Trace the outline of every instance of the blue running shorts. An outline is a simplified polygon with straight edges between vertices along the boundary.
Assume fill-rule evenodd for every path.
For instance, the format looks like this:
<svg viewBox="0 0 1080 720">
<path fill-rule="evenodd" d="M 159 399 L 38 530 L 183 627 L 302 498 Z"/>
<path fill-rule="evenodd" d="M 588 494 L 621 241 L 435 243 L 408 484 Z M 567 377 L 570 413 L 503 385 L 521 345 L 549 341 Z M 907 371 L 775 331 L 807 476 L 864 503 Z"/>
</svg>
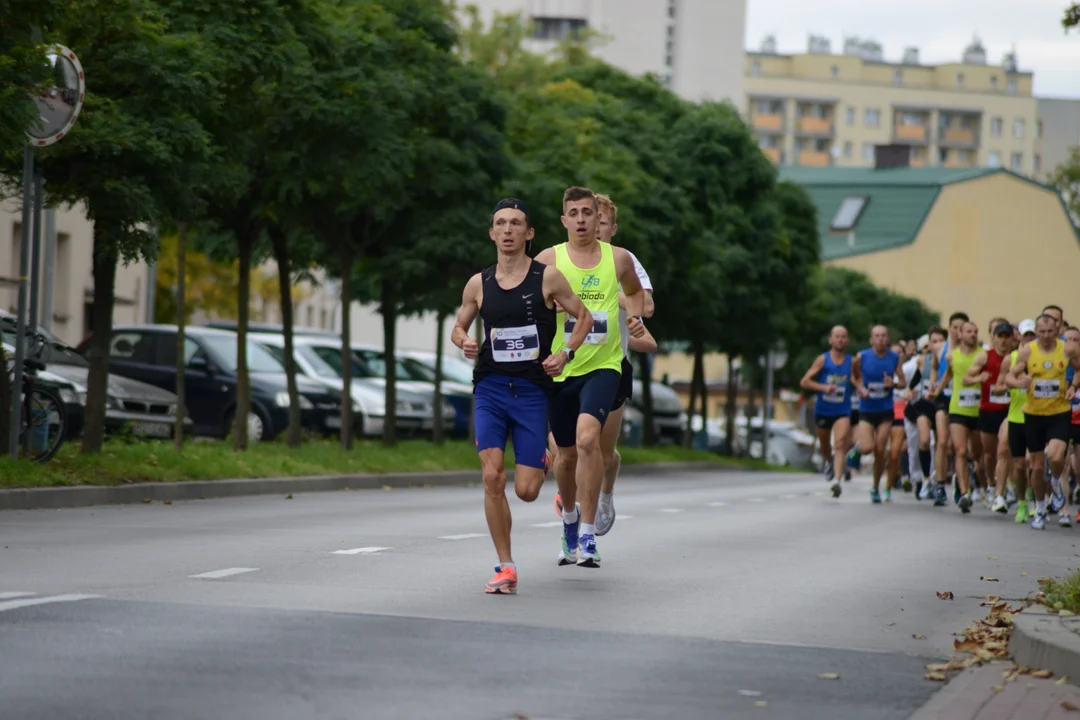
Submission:
<svg viewBox="0 0 1080 720">
<path fill-rule="evenodd" d="M 512 439 L 516 464 L 541 469 L 546 467 L 548 409 L 548 395 L 542 387 L 528 380 L 500 375 L 486 375 L 474 387 L 475 407 L 474 421 L 477 451 L 495 448 L 505 451 L 507 439 Z"/>
</svg>

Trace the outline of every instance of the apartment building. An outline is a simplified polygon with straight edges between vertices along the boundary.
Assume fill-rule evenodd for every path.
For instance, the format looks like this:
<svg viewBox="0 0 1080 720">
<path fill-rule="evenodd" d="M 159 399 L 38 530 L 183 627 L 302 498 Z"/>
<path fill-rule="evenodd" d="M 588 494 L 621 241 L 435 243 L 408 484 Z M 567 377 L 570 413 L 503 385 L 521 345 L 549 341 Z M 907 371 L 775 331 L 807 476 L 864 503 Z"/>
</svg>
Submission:
<svg viewBox="0 0 1080 720">
<path fill-rule="evenodd" d="M 662 79 L 676 94 L 693 101 L 724 101 L 741 102 L 743 95 L 742 61 L 746 20 L 746 0 L 467 0 L 461 5 L 475 5 L 488 23 L 495 13 L 519 13 L 534 27 L 528 48 L 536 52 L 549 51 L 571 34 L 587 28 L 604 35 L 607 40 L 594 49 L 599 58 L 634 75 L 653 73 Z"/>
<path fill-rule="evenodd" d="M 810 35 L 806 53 L 778 54 L 774 37 L 767 38 L 759 50 L 745 53 L 746 116 L 767 156 L 781 165 L 873 167 L 875 145 L 898 145 L 910 148 L 910 166 L 1001 167 L 1036 177 L 1044 173 L 1044 161 L 1039 151 L 1038 103 L 1032 92 L 1033 74 L 1019 69 L 1015 52 L 1006 53 L 1000 64 L 989 64 L 986 50 L 977 39 L 958 53 L 959 61 L 935 65 L 921 64 L 917 47 L 905 48 L 900 58 L 886 59 L 880 43 L 847 37 L 842 53 L 832 53 L 829 39 Z"/>
<path fill-rule="evenodd" d="M 1038 151 L 1042 159 L 1042 172 L 1038 179 L 1045 181 L 1057 167 L 1068 160 L 1071 150 L 1080 145 L 1080 99 L 1038 98 L 1039 133 L 1038 144 Z"/>
</svg>

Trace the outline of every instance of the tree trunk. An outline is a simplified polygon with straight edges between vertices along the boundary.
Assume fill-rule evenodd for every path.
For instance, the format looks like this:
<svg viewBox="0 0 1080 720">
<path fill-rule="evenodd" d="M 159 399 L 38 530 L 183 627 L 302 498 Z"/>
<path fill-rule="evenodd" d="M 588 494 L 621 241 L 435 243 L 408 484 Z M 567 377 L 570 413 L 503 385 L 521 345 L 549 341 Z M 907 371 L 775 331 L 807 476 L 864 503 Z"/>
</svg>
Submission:
<svg viewBox="0 0 1080 720">
<path fill-rule="evenodd" d="M 736 435 L 736 426 L 735 422 L 737 395 L 737 382 L 733 359 L 729 354 L 728 359 L 728 373 L 727 394 L 725 410 L 725 431 L 724 454 L 730 456 L 734 454 Z"/>
<path fill-rule="evenodd" d="M 287 236 L 285 230 L 278 225 L 268 229 L 278 270 L 279 287 L 283 332 L 285 367 L 289 400 L 289 424 L 286 436 L 286 446 L 294 448 L 300 447 L 302 440 L 302 429 L 300 399 L 297 385 L 293 338 L 293 311 L 291 277 L 291 266 Z"/>
<path fill-rule="evenodd" d="M 12 382 L 13 378 L 8 373 L 8 362 L 13 362 L 14 358 L 13 354 L 8 355 L 0 345 L 0 411 L 0 447 L 0 454 L 6 454 L 8 449 L 8 426 L 10 422 L 10 415 L 8 411 L 11 407 Z"/>
<path fill-rule="evenodd" d="M 703 428 L 708 419 L 708 402 L 709 396 L 707 380 L 705 376 L 704 365 L 704 349 L 702 345 L 698 344 L 695 350 L 695 364 L 697 368 L 697 375 L 699 379 L 699 390 L 701 401 L 701 415 Z"/>
<path fill-rule="evenodd" d="M 643 445 L 648 446 L 653 446 L 657 444 L 657 436 L 655 428 L 651 387 L 651 378 L 649 358 L 646 353 L 636 353 L 639 363 L 639 371 L 642 389 L 643 431 Z"/>
<path fill-rule="evenodd" d="M 435 343 L 435 394 L 434 411 L 433 442 L 438 445 L 443 444 L 445 438 L 443 418 L 442 381 L 442 357 L 444 342 L 444 325 L 448 313 L 440 311 L 437 314 L 437 323 Z"/>
<path fill-rule="evenodd" d="M 109 232 L 95 222 L 93 255 L 94 297 L 92 316 L 91 338 L 88 356 L 89 368 L 87 383 L 87 397 L 82 446 L 82 454 L 99 454 L 104 441 L 108 380 L 109 350 L 115 294 L 115 281 L 118 252 Z"/>
<path fill-rule="evenodd" d="M 755 403 L 757 399 L 756 395 L 758 375 L 757 368 L 757 359 L 755 358 L 752 362 L 743 364 L 746 369 L 746 383 L 748 391 L 748 399 L 745 413 L 748 423 L 748 432 L 749 432 L 751 420 L 756 414 Z"/>
<path fill-rule="evenodd" d="M 233 427 L 234 437 L 234 450 L 245 452 L 248 448 L 248 415 L 250 411 L 250 386 L 247 359 L 247 335 L 250 311 L 251 265 L 256 234 L 253 228 L 247 228 L 237 236 L 239 254 L 238 312 L 237 329 L 237 375 L 238 379 L 236 407 Z M 270 432 L 270 427 L 265 427 L 264 433 Z"/>
<path fill-rule="evenodd" d="M 691 448 L 693 432 L 692 426 L 694 415 L 697 410 L 698 393 L 699 389 L 698 376 L 698 367 L 696 354 L 695 350 L 693 357 L 692 374 L 690 386 L 690 395 L 687 413 L 686 425 L 683 434 L 683 446 L 687 448 Z"/>
<path fill-rule="evenodd" d="M 342 311 L 341 349 L 342 361 L 342 421 L 340 431 L 340 446 L 342 451 L 352 450 L 353 437 L 352 426 L 352 406 L 351 389 L 353 362 L 351 347 L 351 317 L 353 254 L 351 231 L 347 227 L 338 247 L 341 270 L 340 300 Z"/>
<path fill-rule="evenodd" d="M 381 311 L 384 335 L 385 389 L 386 419 L 383 432 L 383 446 L 392 447 L 396 442 L 396 361 L 395 356 L 397 303 L 395 290 L 389 278 L 384 275 L 381 282 Z"/>
<path fill-rule="evenodd" d="M 178 228 L 176 306 L 178 331 L 176 343 L 176 392 L 177 398 L 175 418 L 174 445 L 178 452 L 182 450 L 184 439 L 184 420 L 186 416 L 186 393 L 185 380 L 186 358 L 185 344 L 186 310 L 186 259 L 187 223 L 180 223 Z"/>
</svg>

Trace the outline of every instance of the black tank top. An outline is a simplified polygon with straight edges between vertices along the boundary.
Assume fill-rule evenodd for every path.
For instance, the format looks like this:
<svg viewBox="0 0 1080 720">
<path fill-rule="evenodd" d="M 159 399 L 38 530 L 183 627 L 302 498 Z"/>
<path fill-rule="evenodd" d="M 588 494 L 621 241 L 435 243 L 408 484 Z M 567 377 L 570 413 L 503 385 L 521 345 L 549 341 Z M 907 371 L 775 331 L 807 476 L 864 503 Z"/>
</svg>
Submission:
<svg viewBox="0 0 1080 720">
<path fill-rule="evenodd" d="M 556 311 L 546 306 L 543 288 L 543 276 L 546 266 L 533 260 L 524 280 L 515 288 L 509 290 L 501 288 L 496 279 L 496 265 L 482 271 L 483 298 L 480 312 L 484 328 L 484 337 L 474 374 L 474 384 L 486 375 L 499 375 L 529 380 L 548 390 L 554 382 L 541 365 L 550 354 L 556 328 Z"/>
</svg>

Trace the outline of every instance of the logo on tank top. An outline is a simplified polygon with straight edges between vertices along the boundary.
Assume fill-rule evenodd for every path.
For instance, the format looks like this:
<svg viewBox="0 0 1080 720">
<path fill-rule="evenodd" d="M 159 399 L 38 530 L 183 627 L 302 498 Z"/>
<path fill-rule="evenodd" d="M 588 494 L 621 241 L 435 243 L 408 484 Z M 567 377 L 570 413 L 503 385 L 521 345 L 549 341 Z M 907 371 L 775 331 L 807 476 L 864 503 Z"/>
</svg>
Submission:
<svg viewBox="0 0 1080 720">
<path fill-rule="evenodd" d="M 1043 368 L 1048 370 L 1052 368 L 1053 366 L 1053 362 L 1048 360 L 1043 362 Z"/>
<path fill-rule="evenodd" d="M 592 287 L 600 287 L 600 280 L 595 274 L 589 274 L 582 277 L 581 282 L 582 290 L 586 290 Z"/>
</svg>

